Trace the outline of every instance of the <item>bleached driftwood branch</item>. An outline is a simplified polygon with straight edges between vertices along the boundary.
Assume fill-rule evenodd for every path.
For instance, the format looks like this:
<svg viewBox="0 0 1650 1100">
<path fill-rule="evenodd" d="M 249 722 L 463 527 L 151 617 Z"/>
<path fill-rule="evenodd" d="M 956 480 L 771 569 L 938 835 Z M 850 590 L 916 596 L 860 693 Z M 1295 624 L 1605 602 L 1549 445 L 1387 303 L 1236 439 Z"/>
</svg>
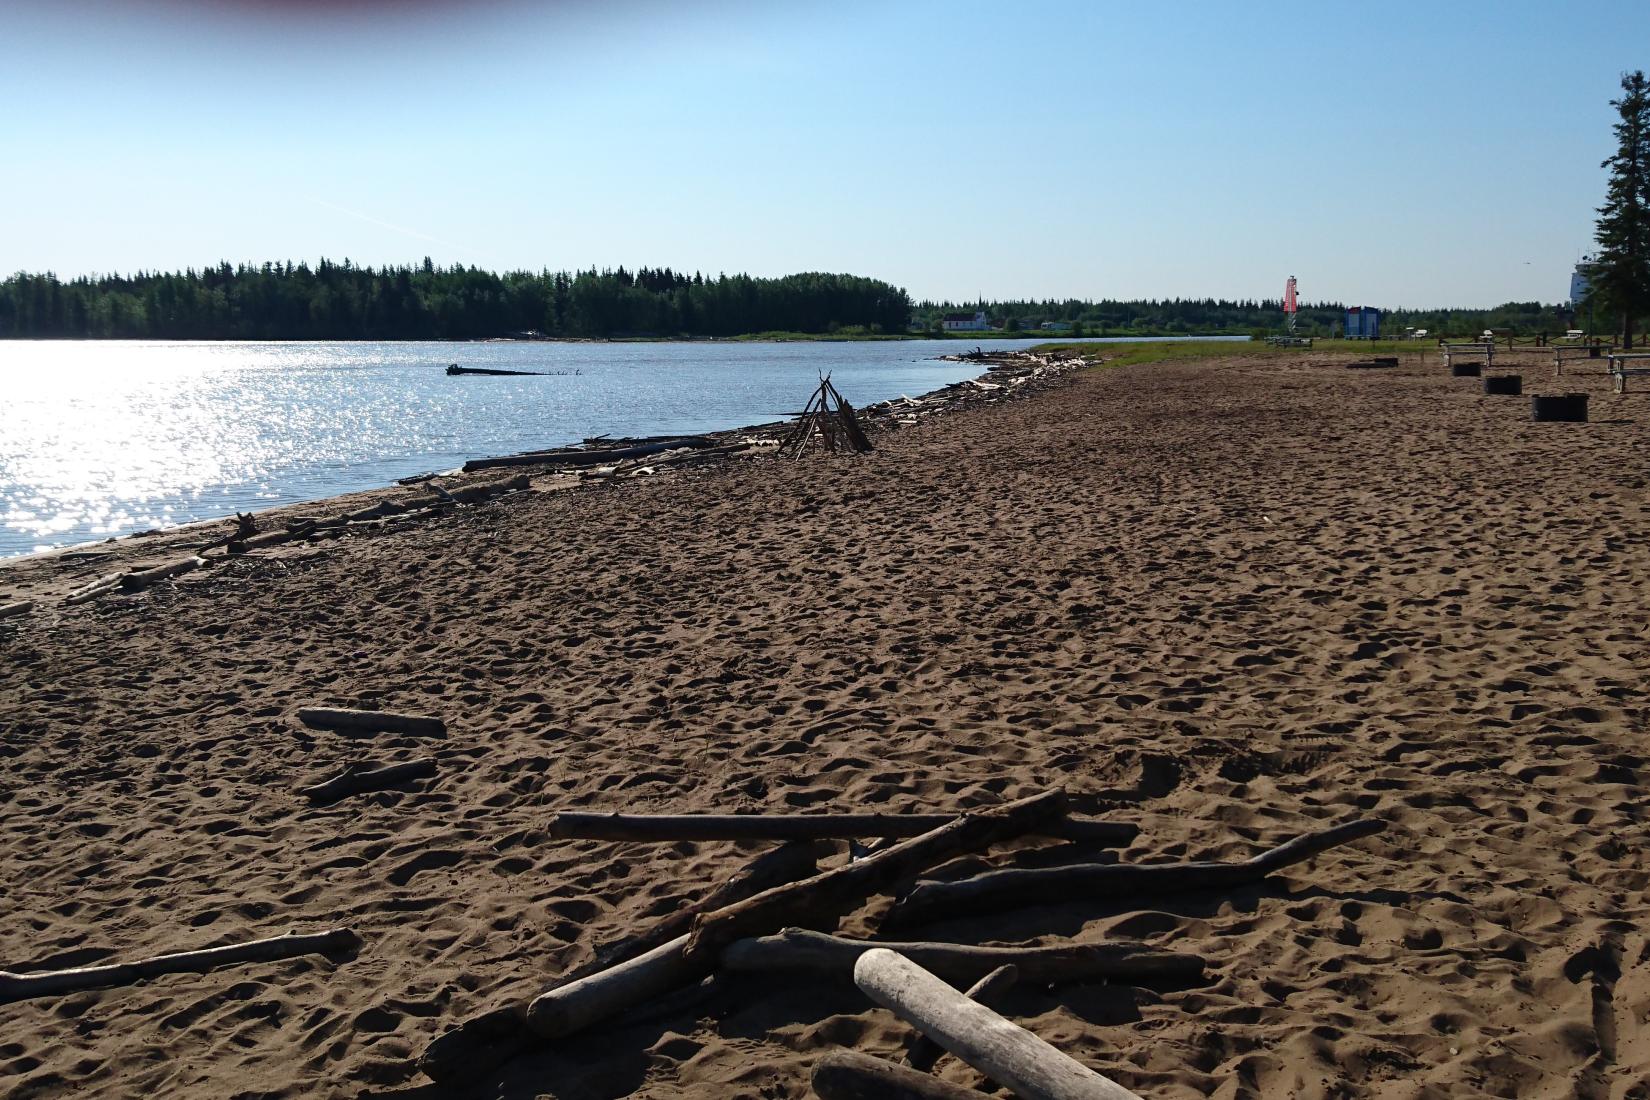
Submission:
<svg viewBox="0 0 1650 1100">
<path fill-rule="evenodd" d="M 0 972 L 0 1003 L 135 983 L 142 980 L 169 973 L 203 973 L 220 966 L 280 960 L 315 953 L 337 957 L 359 950 L 361 938 L 351 929 L 341 928 L 314 934 L 291 934 L 219 947 L 164 955 L 137 962 L 33 973 Z"/>
<path fill-rule="evenodd" d="M 1019 972 L 1015 964 L 1007 964 L 992 971 L 965 991 L 965 997 L 995 1011 L 998 1005 L 998 1000 L 1018 982 Z M 911 1068 L 923 1072 L 930 1071 L 944 1051 L 931 1039 L 918 1031 L 907 1050 L 906 1061 Z"/>
<path fill-rule="evenodd" d="M 392 787 L 411 780 L 432 777 L 436 771 L 436 762 L 431 759 L 421 759 L 374 768 L 354 765 L 332 779 L 302 789 L 302 793 L 312 802 L 322 806 L 353 795 Z"/>
<path fill-rule="evenodd" d="M 856 984 L 876 1003 L 889 1009 L 942 1047 L 1025 1100 L 1141 1100 L 1137 1095 L 1074 1060 L 1035 1035 L 995 1013 L 898 954 L 875 947 L 859 958 L 854 974 Z"/>
<path fill-rule="evenodd" d="M 998 870 L 955 882 L 927 882 L 919 884 L 890 914 L 888 923 L 902 925 L 958 914 L 968 915 L 1087 898 L 1224 888 L 1259 880 L 1282 868 L 1308 860 L 1326 850 L 1376 834 L 1385 828 L 1383 820 L 1358 819 L 1321 831 L 1305 834 L 1242 862 L 1200 862 L 1156 864 L 1075 864 L 1050 868 Z"/>
</svg>

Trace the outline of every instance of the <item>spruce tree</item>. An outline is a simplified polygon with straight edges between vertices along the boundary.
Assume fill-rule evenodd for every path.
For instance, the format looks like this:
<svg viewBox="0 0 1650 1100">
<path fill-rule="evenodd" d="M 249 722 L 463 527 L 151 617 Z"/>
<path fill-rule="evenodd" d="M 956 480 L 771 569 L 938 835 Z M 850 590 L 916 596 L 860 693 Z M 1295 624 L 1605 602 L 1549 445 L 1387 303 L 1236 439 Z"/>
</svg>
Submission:
<svg viewBox="0 0 1650 1100">
<path fill-rule="evenodd" d="M 1611 101 L 1621 118 L 1613 127 L 1618 143 L 1617 151 L 1600 165 L 1610 170 L 1605 204 L 1598 208 L 1596 227 L 1597 254 L 1589 291 L 1606 307 L 1620 316 L 1623 348 L 1632 348 L 1635 320 L 1650 311 L 1650 84 L 1642 70 L 1622 75 L 1622 97 Z"/>
</svg>

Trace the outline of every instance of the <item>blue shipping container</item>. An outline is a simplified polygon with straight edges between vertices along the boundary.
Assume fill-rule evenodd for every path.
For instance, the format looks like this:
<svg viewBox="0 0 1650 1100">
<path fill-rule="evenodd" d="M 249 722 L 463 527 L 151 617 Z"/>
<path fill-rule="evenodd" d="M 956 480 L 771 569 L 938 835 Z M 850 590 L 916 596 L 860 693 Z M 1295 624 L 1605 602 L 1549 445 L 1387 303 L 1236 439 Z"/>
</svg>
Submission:
<svg viewBox="0 0 1650 1100">
<path fill-rule="evenodd" d="M 1372 307 L 1351 307 L 1346 310 L 1344 331 L 1347 338 L 1354 339 L 1378 339 L 1380 311 Z"/>
</svg>

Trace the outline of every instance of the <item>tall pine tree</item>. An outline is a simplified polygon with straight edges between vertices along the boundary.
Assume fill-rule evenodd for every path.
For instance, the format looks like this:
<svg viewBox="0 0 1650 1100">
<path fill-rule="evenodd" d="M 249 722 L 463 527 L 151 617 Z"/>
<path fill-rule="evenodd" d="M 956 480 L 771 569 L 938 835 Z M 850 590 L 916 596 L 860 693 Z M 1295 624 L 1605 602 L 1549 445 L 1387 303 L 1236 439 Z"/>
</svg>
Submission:
<svg viewBox="0 0 1650 1100">
<path fill-rule="evenodd" d="M 1622 75 L 1622 98 L 1610 101 L 1621 117 L 1613 127 L 1619 147 L 1601 166 L 1610 170 L 1606 199 L 1596 224 L 1597 252 L 1590 293 L 1621 320 L 1623 348 L 1632 348 L 1636 320 L 1650 311 L 1650 84 L 1641 70 Z"/>
</svg>

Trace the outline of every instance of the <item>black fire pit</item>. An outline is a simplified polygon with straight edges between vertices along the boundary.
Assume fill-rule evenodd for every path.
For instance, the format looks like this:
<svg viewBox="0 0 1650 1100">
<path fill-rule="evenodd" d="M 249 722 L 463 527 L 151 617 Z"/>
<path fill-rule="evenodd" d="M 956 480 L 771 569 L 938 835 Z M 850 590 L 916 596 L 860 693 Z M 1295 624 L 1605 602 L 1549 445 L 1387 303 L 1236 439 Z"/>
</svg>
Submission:
<svg viewBox="0 0 1650 1100">
<path fill-rule="evenodd" d="M 1588 393 L 1572 393 L 1560 395 L 1532 395 L 1532 420 L 1536 422 L 1588 422 Z"/>
</svg>

